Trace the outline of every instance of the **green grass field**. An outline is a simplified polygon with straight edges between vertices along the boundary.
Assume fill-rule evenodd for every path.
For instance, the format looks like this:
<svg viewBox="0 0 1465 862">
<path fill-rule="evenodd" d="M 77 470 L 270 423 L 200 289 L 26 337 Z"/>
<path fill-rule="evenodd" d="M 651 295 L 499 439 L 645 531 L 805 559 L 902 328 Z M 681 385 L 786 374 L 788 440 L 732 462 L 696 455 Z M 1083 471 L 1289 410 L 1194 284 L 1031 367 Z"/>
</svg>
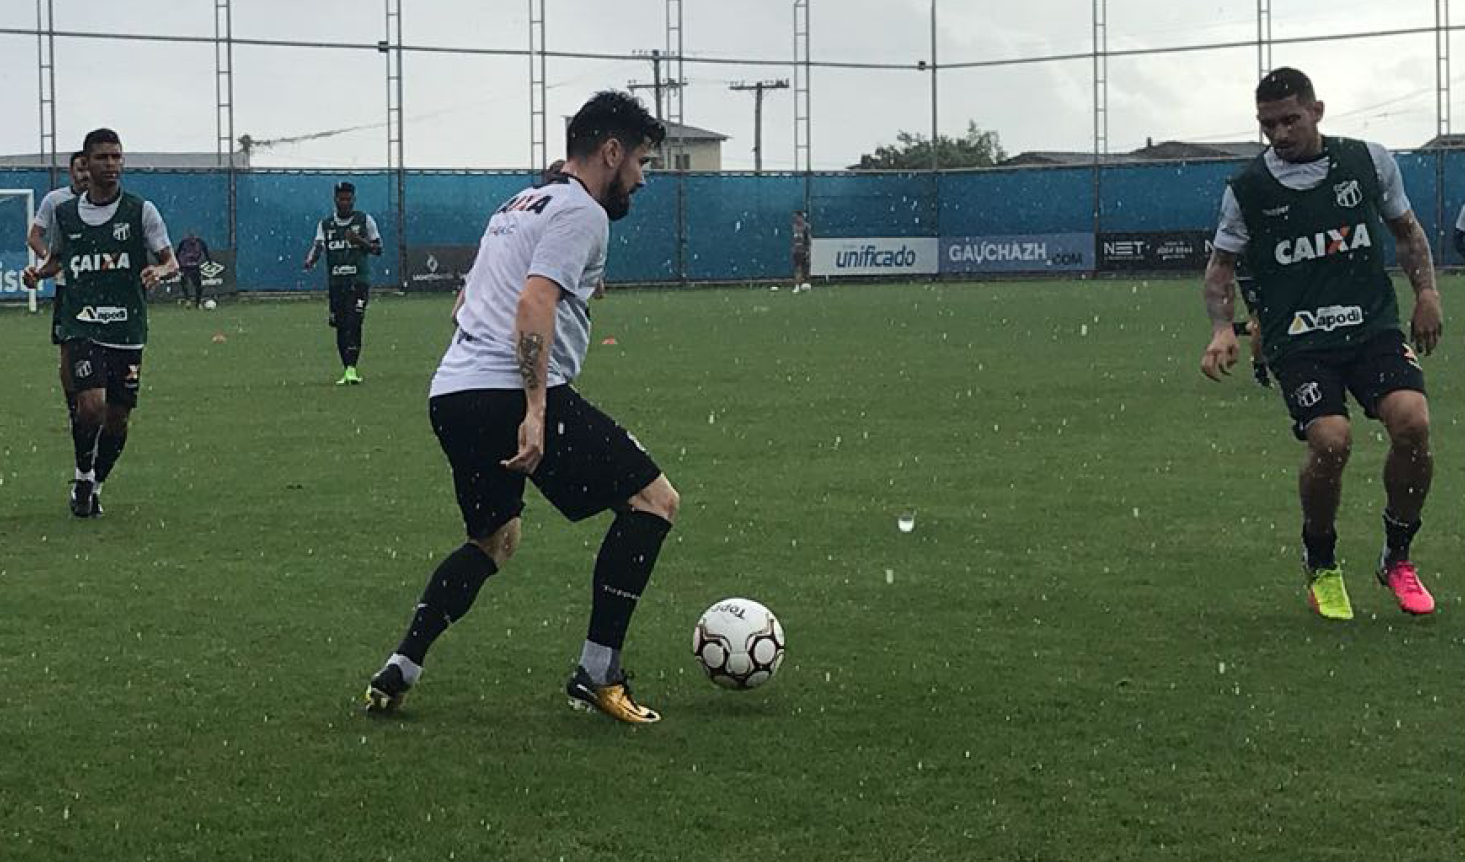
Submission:
<svg viewBox="0 0 1465 862">
<path fill-rule="evenodd" d="M 606 520 L 570 526 L 531 493 L 521 553 L 431 655 L 427 674 L 399 717 L 378 721 L 359 712 L 360 690 L 397 639 L 430 568 L 462 539 L 447 470 L 426 422 L 425 385 L 449 334 L 449 298 L 377 299 L 368 318 L 363 387 L 340 390 L 323 301 L 228 304 L 212 313 L 157 307 L 131 441 L 105 493 L 105 518 L 76 522 L 65 509 L 72 449 L 43 318 L 0 311 L 7 376 L 0 393 L 0 858 L 18 860 L 1025 860 L 1448 860 L 1461 854 L 1463 494 L 1461 324 L 1426 366 L 1432 389 L 1438 476 L 1415 556 L 1441 607 L 1433 619 L 1406 619 L 1369 575 L 1380 539 L 1382 443 L 1375 425 L 1358 425 L 1340 529 L 1358 620 L 1330 625 L 1306 611 L 1297 563 L 1296 445 L 1279 397 L 1240 377 L 1215 386 L 1197 372 L 1208 329 L 1194 282 L 1101 282 L 841 286 L 800 295 L 751 289 L 615 294 L 600 304 L 582 391 L 638 434 L 683 494 L 682 514 L 634 623 L 626 659 L 662 724 L 637 730 L 567 710 L 561 690 L 584 635 L 591 566 Z M 777 680 L 752 693 L 723 692 L 704 680 L 690 653 L 691 627 L 707 604 L 733 594 L 767 602 L 787 626 L 789 655 Z M 896 531 L 898 512 L 917 510 L 914 533 Z"/>
</svg>

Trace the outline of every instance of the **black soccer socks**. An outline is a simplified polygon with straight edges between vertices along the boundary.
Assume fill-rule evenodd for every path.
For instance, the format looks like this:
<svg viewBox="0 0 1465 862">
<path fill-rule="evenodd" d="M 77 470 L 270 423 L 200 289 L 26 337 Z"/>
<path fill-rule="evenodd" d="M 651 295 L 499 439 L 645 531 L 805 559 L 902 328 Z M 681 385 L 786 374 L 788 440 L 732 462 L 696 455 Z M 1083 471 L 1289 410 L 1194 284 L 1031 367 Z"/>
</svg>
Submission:
<svg viewBox="0 0 1465 862">
<path fill-rule="evenodd" d="M 78 475 L 83 475 L 91 473 L 94 465 L 99 433 L 101 429 L 101 425 L 84 422 L 79 413 L 74 415 L 71 425 L 74 446 L 75 464 Z"/>
<path fill-rule="evenodd" d="M 127 438 L 127 432 L 125 428 L 121 433 L 113 433 L 104 426 L 97 437 L 95 462 L 96 480 L 99 484 L 106 481 L 124 449 Z"/>
<path fill-rule="evenodd" d="M 1302 536 L 1305 552 L 1305 565 L 1312 570 L 1336 568 L 1336 550 L 1337 534 L 1334 529 L 1330 529 L 1324 534 L 1315 536 L 1303 530 Z"/>
<path fill-rule="evenodd" d="M 338 354 L 343 367 L 353 367 L 358 364 L 361 353 L 363 334 L 363 321 L 359 315 L 349 315 L 344 319 L 337 322 L 336 335 Z"/>
<path fill-rule="evenodd" d="M 619 514 L 612 523 L 600 548 L 594 572 L 591 616 L 587 639 L 617 651 L 623 644 L 632 614 L 653 570 L 661 547 L 672 525 L 660 516 L 638 511 L 627 511 Z"/>
<path fill-rule="evenodd" d="M 396 651 L 419 665 L 423 663 L 427 651 L 435 640 L 453 623 L 465 616 L 472 606 L 483 583 L 498 570 L 492 558 L 474 543 L 468 542 L 444 558 L 430 578 L 415 611 L 410 627 Z"/>
<path fill-rule="evenodd" d="M 1385 566 L 1409 559 L 1412 540 L 1422 525 L 1421 519 L 1411 523 L 1398 520 L 1386 510 L 1382 515 L 1386 540 Z"/>
</svg>

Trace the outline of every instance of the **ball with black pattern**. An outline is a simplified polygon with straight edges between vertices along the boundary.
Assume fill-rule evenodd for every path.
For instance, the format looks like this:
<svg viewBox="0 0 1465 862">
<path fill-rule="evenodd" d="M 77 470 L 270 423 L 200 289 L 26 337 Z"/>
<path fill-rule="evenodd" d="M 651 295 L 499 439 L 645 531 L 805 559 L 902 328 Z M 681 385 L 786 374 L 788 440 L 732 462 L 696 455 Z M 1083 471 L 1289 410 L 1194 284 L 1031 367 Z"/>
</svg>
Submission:
<svg viewBox="0 0 1465 862">
<path fill-rule="evenodd" d="M 783 660 L 785 647 L 785 637 L 781 623 L 767 607 L 753 600 L 742 598 L 729 598 L 715 603 L 703 614 L 694 628 L 693 649 L 699 664 L 714 683 L 729 689 L 752 689 L 766 683 L 777 671 Z"/>
</svg>

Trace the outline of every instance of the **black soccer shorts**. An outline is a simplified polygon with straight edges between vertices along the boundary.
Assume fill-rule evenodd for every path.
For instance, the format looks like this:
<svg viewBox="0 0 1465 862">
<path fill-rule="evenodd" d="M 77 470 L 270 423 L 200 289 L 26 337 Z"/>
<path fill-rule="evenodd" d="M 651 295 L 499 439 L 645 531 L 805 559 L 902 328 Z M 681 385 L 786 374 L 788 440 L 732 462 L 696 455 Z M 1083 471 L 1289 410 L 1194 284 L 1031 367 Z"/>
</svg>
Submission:
<svg viewBox="0 0 1465 862">
<path fill-rule="evenodd" d="M 546 391 L 545 455 L 529 479 L 565 517 L 575 522 L 624 504 L 662 474 L 658 466 L 630 433 L 568 385 L 559 385 Z M 469 390 L 432 397 L 429 402 L 429 420 L 452 469 L 455 491 L 468 536 L 474 540 L 488 537 L 522 512 L 526 476 L 503 468 L 500 463 L 513 457 L 518 449 L 518 430 L 524 416 L 526 400 L 522 390 Z"/>
<path fill-rule="evenodd" d="M 117 348 L 100 345 L 88 339 L 77 338 L 64 341 L 62 348 L 67 371 L 71 381 L 71 392 L 78 393 L 92 389 L 106 389 L 106 402 L 131 409 L 137 406 L 140 387 L 140 374 L 143 352 L 143 348 Z"/>
<path fill-rule="evenodd" d="M 1318 418 L 1331 415 L 1349 416 L 1344 391 L 1350 392 L 1369 418 L 1376 419 L 1378 403 L 1389 393 L 1400 390 L 1425 391 L 1424 375 L 1414 352 L 1397 328 L 1380 333 L 1357 347 L 1307 353 L 1283 358 L 1273 365 L 1273 371 L 1293 422 L 1293 432 L 1299 440 L 1306 440 L 1306 428 Z"/>
<path fill-rule="evenodd" d="M 333 328 L 363 319 L 369 302 L 369 285 L 364 283 L 346 283 L 342 284 L 330 284 L 328 288 L 329 313 L 328 325 Z"/>
</svg>

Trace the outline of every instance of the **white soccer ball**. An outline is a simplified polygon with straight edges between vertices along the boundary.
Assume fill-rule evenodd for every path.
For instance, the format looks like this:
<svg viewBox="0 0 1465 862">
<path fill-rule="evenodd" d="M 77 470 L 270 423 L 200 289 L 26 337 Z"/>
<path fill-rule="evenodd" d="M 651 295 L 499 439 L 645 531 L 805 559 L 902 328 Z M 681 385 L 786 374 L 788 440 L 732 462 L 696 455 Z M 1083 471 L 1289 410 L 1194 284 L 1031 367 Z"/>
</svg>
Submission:
<svg viewBox="0 0 1465 862">
<path fill-rule="evenodd" d="M 214 310 L 217 306 L 217 302 L 213 299 L 208 299 L 203 302 L 203 308 L 207 310 Z"/>
<path fill-rule="evenodd" d="M 759 602 L 742 598 L 730 598 L 714 603 L 701 617 L 694 628 L 693 649 L 698 662 L 711 680 L 720 686 L 735 689 L 751 689 L 764 684 L 776 673 L 784 657 L 785 641 L 783 628 L 772 612 Z"/>
</svg>

